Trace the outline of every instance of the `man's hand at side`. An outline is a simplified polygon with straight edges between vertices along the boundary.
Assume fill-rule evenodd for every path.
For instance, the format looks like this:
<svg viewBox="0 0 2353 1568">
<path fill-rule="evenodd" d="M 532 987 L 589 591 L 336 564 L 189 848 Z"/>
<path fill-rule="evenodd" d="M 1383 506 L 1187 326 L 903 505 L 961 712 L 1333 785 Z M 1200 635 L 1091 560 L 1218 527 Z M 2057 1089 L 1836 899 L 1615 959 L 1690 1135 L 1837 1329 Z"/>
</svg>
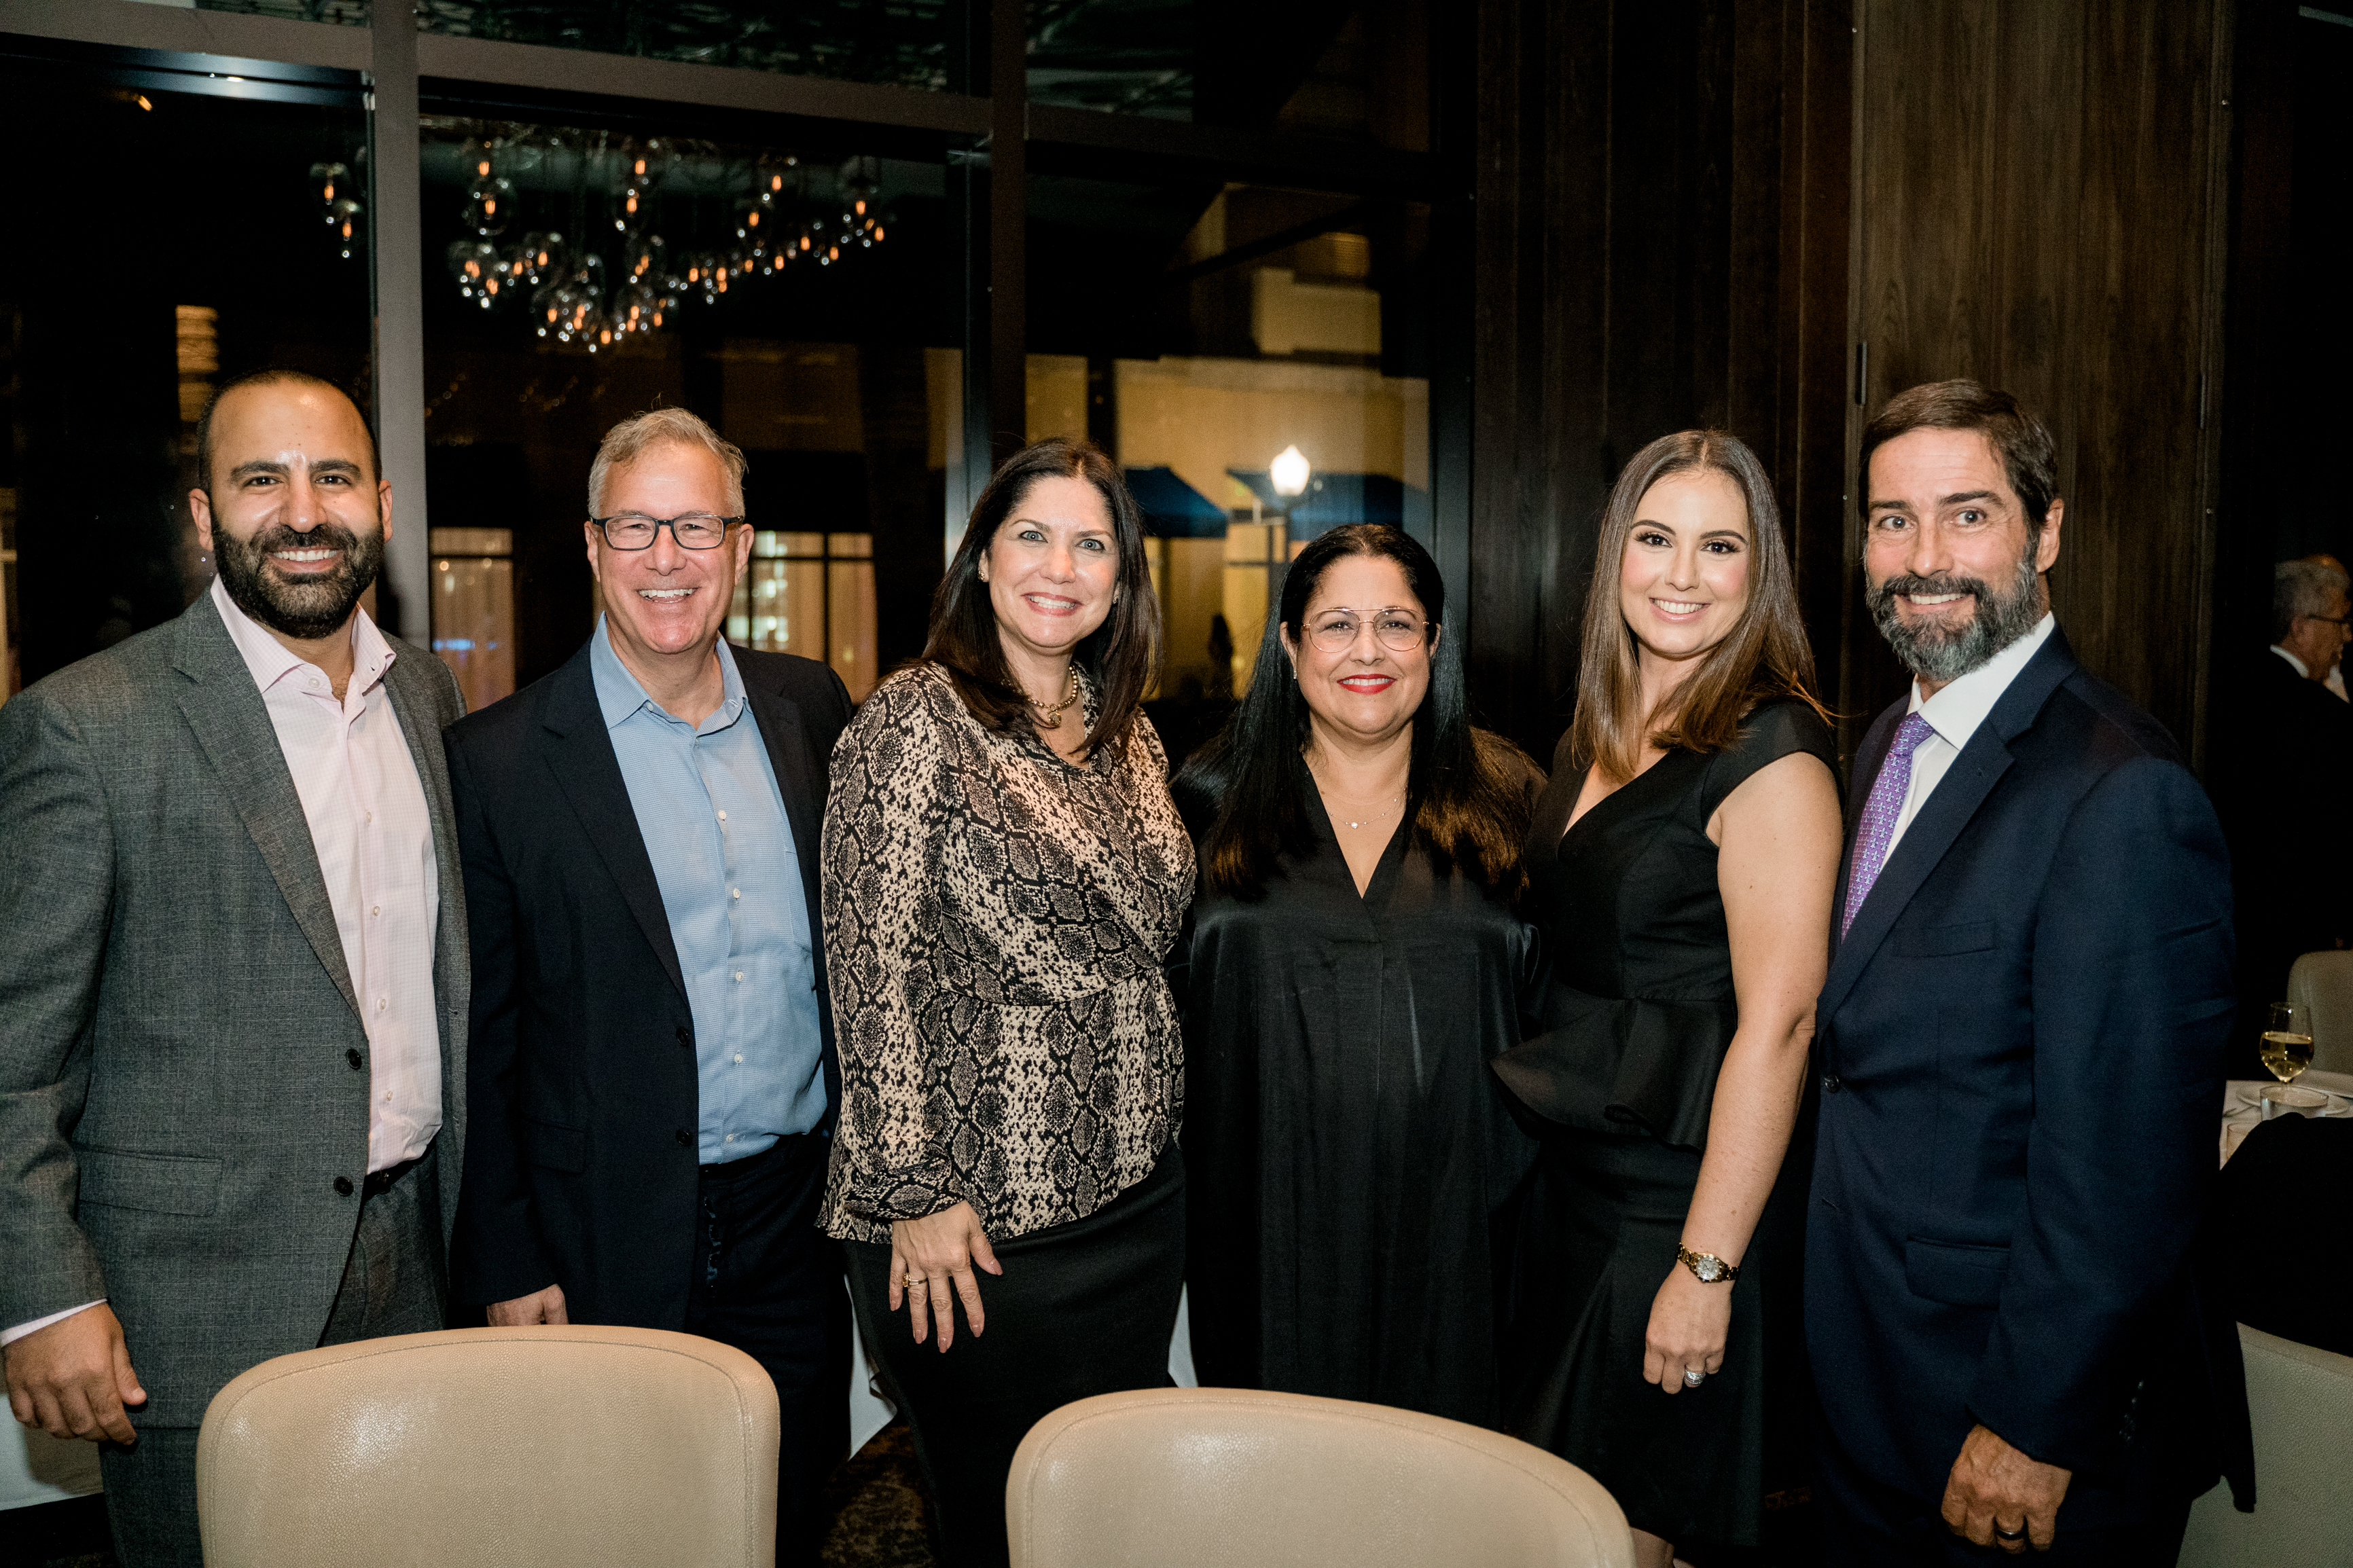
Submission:
<svg viewBox="0 0 2353 1568">
<path fill-rule="evenodd" d="M 543 1324 L 561 1325 L 568 1323 L 565 1297 L 560 1285 L 552 1285 L 530 1295 L 491 1304 L 486 1312 L 488 1325 L 499 1327 Z"/>
<path fill-rule="evenodd" d="M 1941 1516 L 1953 1531 L 1981 1546 L 1996 1545 L 2014 1553 L 2027 1549 L 2048 1550 L 2055 1536 L 2055 1519 L 2072 1479 L 2072 1470 L 2036 1461 L 1980 1424 L 1972 1427 L 1951 1470 L 1942 1501 Z M 1998 1538 L 1997 1531 L 2024 1531 L 2015 1539 Z"/>
<path fill-rule="evenodd" d="M 9 1343 L 0 1354 L 4 1360 L 10 1407 L 18 1422 L 60 1438 L 110 1439 L 128 1445 L 137 1440 L 125 1406 L 144 1405 L 147 1397 L 131 1363 L 121 1325 L 109 1306 L 100 1302 Z"/>
</svg>

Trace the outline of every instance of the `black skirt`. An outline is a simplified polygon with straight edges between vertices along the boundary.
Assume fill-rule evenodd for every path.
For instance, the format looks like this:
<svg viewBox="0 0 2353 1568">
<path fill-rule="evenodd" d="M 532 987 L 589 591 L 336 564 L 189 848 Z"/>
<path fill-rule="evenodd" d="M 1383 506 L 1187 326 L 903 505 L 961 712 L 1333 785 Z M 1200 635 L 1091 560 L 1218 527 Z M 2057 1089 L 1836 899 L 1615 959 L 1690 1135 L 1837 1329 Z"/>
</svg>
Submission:
<svg viewBox="0 0 2353 1568">
<path fill-rule="evenodd" d="M 1545 1142 L 1525 1216 L 1520 1313 L 1509 1355 L 1519 1401 L 1508 1426 L 1514 1435 L 1567 1458 L 1609 1489 L 1633 1526 L 1675 1542 L 1753 1545 L 1757 1540 L 1765 1395 L 1763 1294 L 1774 1282 L 1754 1247 L 1731 1295 L 1732 1314 L 1722 1368 L 1699 1387 L 1669 1394 L 1642 1379 L 1647 1330 L 1654 1299 L 1672 1268 L 1699 1172 L 1700 1154 L 1641 1136 L 1557 1131 Z"/>
<path fill-rule="evenodd" d="M 944 1355 L 934 1340 L 914 1343 L 904 1306 L 894 1315 L 888 1307 L 891 1248 L 882 1243 L 846 1242 L 853 1299 L 865 1341 L 911 1429 L 932 1496 L 944 1560 L 953 1568 L 1006 1563 L 1008 1552 L 1003 1501 L 1012 1457 L 1032 1425 L 1063 1405 L 1101 1394 L 1167 1385 L 1167 1359 L 1185 1270 L 1185 1174 L 1181 1154 L 1172 1142 L 1146 1178 L 1085 1218 L 991 1245 L 1004 1274 L 976 1272 L 986 1321 L 985 1333 L 971 1336 L 958 1315 L 956 1337 Z"/>
</svg>

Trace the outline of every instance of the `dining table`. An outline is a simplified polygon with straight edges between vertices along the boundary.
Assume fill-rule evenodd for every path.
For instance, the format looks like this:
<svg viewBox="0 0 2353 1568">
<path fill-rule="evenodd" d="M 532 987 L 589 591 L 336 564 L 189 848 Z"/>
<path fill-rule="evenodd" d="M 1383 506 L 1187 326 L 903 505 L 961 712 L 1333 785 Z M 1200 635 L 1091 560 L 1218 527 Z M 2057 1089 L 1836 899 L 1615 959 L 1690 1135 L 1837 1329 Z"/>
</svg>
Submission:
<svg viewBox="0 0 2353 1568">
<path fill-rule="evenodd" d="M 2268 1079 L 2228 1080 L 2224 1087 L 2220 1148 L 2220 1161 L 2225 1164 L 2252 1130 L 2263 1120 L 2259 1090 L 2276 1081 Z M 2320 1090 L 2329 1096 L 2329 1103 L 2314 1113 L 2327 1118 L 2353 1117 L 2353 1074 L 2316 1069 L 2308 1069 L 2295 1080 L 2295 1087 Z M 2274 1114 L 2293 1114 L 2284 1110 Z"/>
</svg>

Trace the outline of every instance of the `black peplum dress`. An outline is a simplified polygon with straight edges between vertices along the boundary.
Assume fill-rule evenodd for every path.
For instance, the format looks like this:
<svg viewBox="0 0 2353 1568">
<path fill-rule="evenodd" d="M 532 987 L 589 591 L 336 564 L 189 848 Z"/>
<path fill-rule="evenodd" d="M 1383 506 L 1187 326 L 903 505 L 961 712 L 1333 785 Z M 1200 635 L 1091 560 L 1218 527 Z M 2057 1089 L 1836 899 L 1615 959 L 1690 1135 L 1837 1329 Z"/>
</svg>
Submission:
<svg viewBox="0 0 2353 1568">
<path fill-rule="evenodd" d="M 1253 1387 L 1374 1402 L 1493 1426 L 1500 1421 L 1491 1217 L 1525 1174 L 1535 1148 L 1514 1123 L 1487 1062 L 1522 1037 L 1523 1009 L 1536 999 L 1536 933 L 1460 870 L 1441 879 L 1399 826 L 1361 899 L 1318 797 L 1307 800 L 1319 849 L 1302 860 L 1286 856 L 1259 901 L 1202 893 L 1193 910 L 1187 962 L 1172 976 L 1184 1017 L 1187 1080 L 1182 1142 L 1188 1173 L 1188 1311 L 1196 1368 L 1204 1385 Z"/>
<path fill-rule="evenodd" d="M 1755 1545 L 1764 1486 L 1767 1300 L 1795 1310 L 1794 1205 L 1779 1191 L 1742 1262 L 1722 1370 L 1700 1388 L 1669 1394 L 1641 1379 L 1646 1331 L 1654 1296 L 1672 1268 L 1703 1158 L 1717 1074 L 1737 1023 L 1731 963 L 1709 817 L 1740 783 L 1775 760 L 1804 751 L 1835 769 L 1835 740 L 1812 708 L 1789 700 L 1759 707 L 1733 747 L 1712 755 L 1677 750 L 1602 800 L 1563 833 L 1584 781 L 1563 750 L 1530 830 L 1528 911 L 1544 925 L 1550 973 L 1536 1033 L 1495 1062 L 1495 1071 L 1544 1140 L 1520 1224 L 1515 1306 L 1504 1355 L 1508 1430 L 1580 1466 L 1611 1491 L 1634 1526 L 1673 1541 Z"/>
</svg>

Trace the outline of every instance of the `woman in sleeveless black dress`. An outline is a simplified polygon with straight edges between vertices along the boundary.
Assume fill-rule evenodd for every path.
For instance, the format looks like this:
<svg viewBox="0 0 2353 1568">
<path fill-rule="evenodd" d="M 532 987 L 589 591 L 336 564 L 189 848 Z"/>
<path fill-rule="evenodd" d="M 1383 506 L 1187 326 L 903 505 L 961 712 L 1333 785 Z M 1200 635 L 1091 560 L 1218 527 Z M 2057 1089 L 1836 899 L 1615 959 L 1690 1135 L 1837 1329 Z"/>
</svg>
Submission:
<svg viewBox="0 0 2353 1568">
<path fill-rule="evenodd" d="M 1787 1151 L 1804 1081 L 1814 998 L 1824 977 L 1840 832 L 1833 740 L 1818 704 L 1769 483 L 1747 449 L 1728 436 L 1692 432 L 1658 440 L 1630 462 L 1610 500 L 1587 620 L 1577 715 L 1535 813 L 1527 858 L 1531 915 L 1544 924 L 1552 978 L 1542 1005 L 1542 1031 L 1496 1060 L 1495 1070 L 1544 1141 L 1522 1225 L 1517 1302 L 1508 1351 L 1511 1430 L 1572 1460 L 1610 1489 L 1636 1530 L 1638 1562 L 1664 1568 L 1677 1542 L 1754 1545 L 1762 1504 L 1764 1293 L 1795 1289 L 1751 1244 Z"/>
</svg>

